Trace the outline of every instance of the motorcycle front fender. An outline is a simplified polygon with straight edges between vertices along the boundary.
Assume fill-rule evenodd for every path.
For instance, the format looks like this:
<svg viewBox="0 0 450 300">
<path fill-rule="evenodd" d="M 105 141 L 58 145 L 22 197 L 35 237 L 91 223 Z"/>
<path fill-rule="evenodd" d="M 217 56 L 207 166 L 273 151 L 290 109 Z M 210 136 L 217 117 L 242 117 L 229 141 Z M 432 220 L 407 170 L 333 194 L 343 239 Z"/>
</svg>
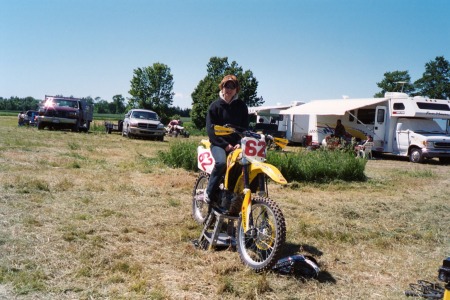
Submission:
<svg viewBox="0 0 450 300">
<path fill-rule="evenodd" d="M 263 173 L 265 174 L 274 181 L 280 184 L 287 184 L 287 182 L 283 175 L 281 173 L 276 167 L 272 165 L 267 163 L 254 161 L 250 166 L 250 181 L 252 181 L 258 174 Z"/>
</svg>

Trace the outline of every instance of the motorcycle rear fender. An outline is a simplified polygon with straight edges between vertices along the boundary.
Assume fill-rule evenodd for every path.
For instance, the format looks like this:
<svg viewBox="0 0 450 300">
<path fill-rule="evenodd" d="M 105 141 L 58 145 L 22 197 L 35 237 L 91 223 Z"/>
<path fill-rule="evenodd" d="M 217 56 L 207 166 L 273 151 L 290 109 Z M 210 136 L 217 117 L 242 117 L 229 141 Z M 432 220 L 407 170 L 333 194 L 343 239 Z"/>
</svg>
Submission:
<svg viewBox="0 0 450 300">
<path fill-rule="evenodd" d="M 209 149 L 211 145 L 210 141 L 205 139 L 203 139 L 200 141 L 200 145 L 207 149 Z"/>
</svg>

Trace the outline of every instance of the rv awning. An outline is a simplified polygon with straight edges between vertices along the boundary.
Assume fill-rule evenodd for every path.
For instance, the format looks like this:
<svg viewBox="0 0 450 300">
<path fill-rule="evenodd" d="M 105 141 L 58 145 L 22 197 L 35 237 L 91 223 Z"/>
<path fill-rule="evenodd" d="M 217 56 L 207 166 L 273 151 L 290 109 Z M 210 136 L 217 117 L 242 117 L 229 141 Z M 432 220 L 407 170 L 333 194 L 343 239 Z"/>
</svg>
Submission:
<svg viewBox="0 0 450 300">
<path fill-rule="evenodd" d="M 252 107 L 248 107 L 248 112 L 249 114 L 253 114 L 257 113 L 259 114 L 263 113 L 270 114 L 271 110 L 284 110 L 289 108 L 293 106 L 291 105 L 279 105 L 275 106 L 268 106 Z"/>
<path fill-rule="evenodd" d="M 379 103 L 388 100 L 385 98 L 369 98 L 365 99 L 346 99 L 324 100 L 316 100 L 305 104 L 280 111 L 280 114 L 287 115 L 308 115 L 312 114 L 321 115 L 344 115 L 348 111 Z"/>
<path fill-rule="evenodd" d="M 270 115 L 274 114 L 278 115 L 281 110 L 285 110 L 295 106 L 298 105 L 302 105 L 303 103 L 304 102 L 297 101 L 290 104 L 284 105 L 265 106 L 253 107 L 248 107 L 248 113 L 250 114 L 254 114 L 270 116 Z"/>
</svg>

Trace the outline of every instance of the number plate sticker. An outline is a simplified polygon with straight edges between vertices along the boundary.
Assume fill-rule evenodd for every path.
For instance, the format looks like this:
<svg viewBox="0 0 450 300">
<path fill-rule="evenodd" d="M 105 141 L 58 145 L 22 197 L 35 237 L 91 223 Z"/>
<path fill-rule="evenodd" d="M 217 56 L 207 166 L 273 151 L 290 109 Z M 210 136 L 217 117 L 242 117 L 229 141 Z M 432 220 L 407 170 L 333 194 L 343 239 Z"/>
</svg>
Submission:
<svg viewBox="0 0 450 300">
<path fill-rule="evenodd" d="M 212 171 L 215 162 L 210 150 L 209 149 L 205 149 L 202 147 L 198 147 L 197 152 L 197 156 L 198 168 L 210 174 Z"/>
<path fill-rule="evenodd" d="M 266 154 L 266 144 L 264 140 L 265 139 L 260 140 L 250 137 L 246 137 L 242 139 L 242 150 L 245 157 L 263 162 L 265 160 Z"/>
</svg>

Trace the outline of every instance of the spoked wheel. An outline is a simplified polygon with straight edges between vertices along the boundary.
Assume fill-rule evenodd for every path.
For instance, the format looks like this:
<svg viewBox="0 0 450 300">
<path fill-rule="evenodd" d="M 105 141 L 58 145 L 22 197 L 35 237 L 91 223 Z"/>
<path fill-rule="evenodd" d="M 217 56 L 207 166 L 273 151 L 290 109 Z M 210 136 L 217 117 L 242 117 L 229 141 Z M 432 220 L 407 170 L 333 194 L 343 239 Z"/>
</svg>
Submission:
<svg viewBox="0 0 450 300">
<path fill-rule="evenodd" d="M 237 241 L 237 250 L 242 262 L 257 272 L 269 270 L 277 261 L 279 257 L 281 248 L 285 242 L 286 236 L 286 228 L 284 216 L 276 203 L 269 198 L 263 197 L 257 197 L 253 199 L 250 216 L 250 227 L 245 233 L 242 224 L 242 215 L 239 219 L 236 237 Z"/>
<path fill-rule="evenodd" d="M 192 210 L 192 215 L 195 221 L 200 224 L 204 224 L 208 215 L 209 209 L 209 205 L 204 202 L 204 194 L 208 184 L 209 178 L 209 174 L 205 172 L 201 172 L 198 177 L 195 183 L 193 191 Z"/>
</svg>

